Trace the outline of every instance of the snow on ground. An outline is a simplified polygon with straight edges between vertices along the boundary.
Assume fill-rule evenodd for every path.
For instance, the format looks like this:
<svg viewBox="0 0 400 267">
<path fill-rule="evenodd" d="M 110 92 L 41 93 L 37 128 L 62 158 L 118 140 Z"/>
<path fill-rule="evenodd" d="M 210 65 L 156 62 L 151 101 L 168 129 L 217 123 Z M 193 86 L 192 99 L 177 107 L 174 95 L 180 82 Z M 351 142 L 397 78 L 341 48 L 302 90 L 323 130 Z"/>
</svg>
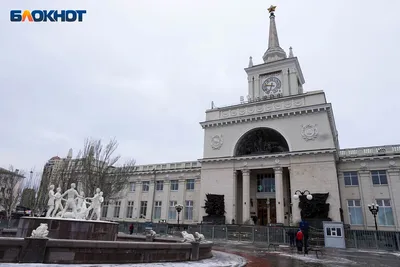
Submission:
<svg viewBox="0 0 400 267">
<path fill-rule="evenodd" d="M 277 254 L 281 256 L 289 257 L 294 259 L 310 263 L 332 264 L 357 264 L 357 262 L 349 260 L 349 259 L 338 257 L 331 257 L 323 256 L 319 258 L 312 254 L 308 254 L 308 255 L 293 253 L 294 254 L 284 252 L 274 251 L 272 252 L 267 252 L 273 254 Z"/>
<path fill-rule="evenodd" d="M 382 251 L 366 250 L 357 250 L 359 249 L 355 250 L 355 251 L 365 253 L 372 254 L 376 254 L 380 255 L 378 254 L 389 255 L 387 254 L 392 255 L 398 257 L 400 257 L 400 252 L 394 252 L 386 251 Z"/>
<path fill-rule="evenodd" d="M 242 257 L 232 254 L 217 251 L 213 251 L 214 258 L 193 262 L 183 262 L 161 263 L 154 263 L 132 264 L 70 264 L 66 265 L 58 264 L 26 264 L 20 263 L 16 264 L 12 263 L 1 263 L 0 266 L 3 267 L 59 267 L 63 266 L 74 267 L 74 266 L 79 267 L 133 267 L 195 267 L 242 267 L 246 265 L 246 260 Z"/>
</svg>

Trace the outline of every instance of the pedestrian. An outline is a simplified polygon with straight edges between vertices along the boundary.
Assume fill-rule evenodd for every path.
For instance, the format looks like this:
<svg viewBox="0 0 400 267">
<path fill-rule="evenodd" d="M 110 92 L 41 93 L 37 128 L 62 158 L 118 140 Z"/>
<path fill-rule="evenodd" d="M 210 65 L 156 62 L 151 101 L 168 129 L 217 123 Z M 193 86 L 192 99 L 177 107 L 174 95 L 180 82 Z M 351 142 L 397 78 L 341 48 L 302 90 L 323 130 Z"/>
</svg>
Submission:
<svg viewBox="0 0 400 267">
<path fill-rule="evenodd" d="M 303 219 L 302 220 L 299 225 L 301 230 L 302 230 L 303 235 L 303 239 L 304 253 L 307 254 L 308 254 L 308 248 L 309 230 L 309 225 L 307 221 Z"/>
<path fill-rule="evenodd" d="M 298 252 L 302 252 L 303 244 L 303 237 L 304 237 L 303 233 L 301 229 L 299 229 L 296 235 L 296 247 L 297 245 Z"/>
<path fill-rule="evenodd" d="M 133 234 L 134 226 L 132 222 L 129 228 L 130 235 L 132 235 Z"/>
<path fill-rule="evenodd" d="M 290 247 L 294 247 L 296 246 L 295 244 L 296 234 L 296 230 L 292 228 L 290 228 L 288 232 L 289 239 L 290 243 Z"/>
</svg>

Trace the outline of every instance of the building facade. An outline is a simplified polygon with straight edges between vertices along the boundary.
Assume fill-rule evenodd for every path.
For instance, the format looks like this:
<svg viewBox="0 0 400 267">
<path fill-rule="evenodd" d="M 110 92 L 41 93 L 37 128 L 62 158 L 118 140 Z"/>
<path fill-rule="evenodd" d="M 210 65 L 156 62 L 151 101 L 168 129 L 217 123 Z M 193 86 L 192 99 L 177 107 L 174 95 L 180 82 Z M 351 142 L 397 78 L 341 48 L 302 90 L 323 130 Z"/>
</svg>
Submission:
<svg viewBox="0 0 400 267">
<path fill-rule="evenodd" d="M 342 221 L 355 229 L 375 229 L 374 219 L 368 208 L 367 204 L 376 203 L 380 206 L 377 220 L 381 230 L 400 230 L 400 145 L 346 149 L 340 149 L 332 106 L 327 100 L 323 91 L 305 92 L 303 88 L 305 81 L 300 65 L 291 48 L 288 54 L 280 47 L 275 20 L 275 7 L 270 7 L 269 43 L 261 64 L 254 64 L 251 56 L 246 71 L 248 78 L 248 91 L 246 101 L 243 96 L 240 104 L 206 110 L 206 120 L 200 123 L 205 133 L 203 158 L 197 161 L 138 166 L 127 187 L 124 198 L 118 201 L 103 203 L 103 218 L 117 220 L 177 222 L 176 204 L 182 204 L 184 208 L 180 215 L 180 223 L 200 223 L 206 214 L 203 208 L 205 198 L 208 193 L 225 195 L 226 223 L 251 223 L 253 217 L 257 217 L 257 225 L 265 225 L 271 223 L 294 224 L 300 221 L 299 201 L 294 195 L 307 190 L 312 194 L 326 195 L 329 206 L 328 217 L 335 221 Z"/>
</svg>

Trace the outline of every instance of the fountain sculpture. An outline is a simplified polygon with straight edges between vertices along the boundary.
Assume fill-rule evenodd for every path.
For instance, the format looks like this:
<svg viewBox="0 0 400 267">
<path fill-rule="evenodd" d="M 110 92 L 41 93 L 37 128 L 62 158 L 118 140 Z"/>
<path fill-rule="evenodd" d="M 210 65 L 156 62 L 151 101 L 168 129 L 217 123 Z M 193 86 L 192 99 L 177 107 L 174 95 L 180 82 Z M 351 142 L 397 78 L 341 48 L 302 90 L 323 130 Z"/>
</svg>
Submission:
<svg viewBox="0 0 400 267">
<path fill-rule="evenodd" d="M 64 239 L 93 240 L 102 240 L 113 241 L 117 239 L 118 223 L 110 222 L 101 220 L 101 206 L 104 201 L 103 192 L 97 188 L 93 197 L 85 197 L 85 194 L 82 190 L 79 194 L 76 188 L 76 184 L 72 183 L 69 189 L 62 193 L 60 187 L 57 188 L 57 192 L 54 194 L 55 185 L 50 185 L 49 190 L 49 199 L 47 203 L 48 209 L 45 217 L 22 217 L 19 224 L 17 234 L 18 237 L 27 237 L 38 227 L 43 224 L 48 225 L 49 238 Z"/>
<path fill-rule="evenodd" d="M 195 261 L 212 257 L 212 242 L 205 241 L 204 236 L 197 232 L 193 235 L 182 231 L 183 240 L 159 237 L 154 230 L 150 230 L 146 236 L 135 236 L 118 234 L 118 223 L 101 220 L 101 206 L 104 201 L 103 192 L 97 188 L 93 197 L 85 197 L 85 192 L 75 190 L 76 186 L 74 182 L 63 194 L 59 186 L 54 194 L 54 184 L 49 187 L 46 217 L 21 217 L 17 231 L 16 238 L 0 239 L 0 262 L 42 263 L 59 264 L 97 264 L 106 263 L 113 264 L 176 261 Z"/>
</svg>

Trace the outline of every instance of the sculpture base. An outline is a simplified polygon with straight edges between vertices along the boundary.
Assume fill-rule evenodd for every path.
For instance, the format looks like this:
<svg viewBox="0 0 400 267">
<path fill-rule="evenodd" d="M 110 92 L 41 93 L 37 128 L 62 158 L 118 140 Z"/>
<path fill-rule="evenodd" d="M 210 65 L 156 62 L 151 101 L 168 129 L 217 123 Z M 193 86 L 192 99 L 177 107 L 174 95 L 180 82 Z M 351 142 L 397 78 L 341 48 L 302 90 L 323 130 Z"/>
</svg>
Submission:
<svg viewBox="0 0 400 267">
<path fill-rule="evenodd" d="M 56 239 L 64 239 L 87 240 L 94 240 L 115 241 L 118 233 L 118 223 L 104 221 L 82 220 L 58 218 L 50 217 L 52 218 L 42 217 L 21 217 L 19 223 L 16 237 L 26 238 L 31 236 L 33 230 L 35 230 L 42 223 L 47 223 L 49 233 L 47 238 Z"/>
</svg>

